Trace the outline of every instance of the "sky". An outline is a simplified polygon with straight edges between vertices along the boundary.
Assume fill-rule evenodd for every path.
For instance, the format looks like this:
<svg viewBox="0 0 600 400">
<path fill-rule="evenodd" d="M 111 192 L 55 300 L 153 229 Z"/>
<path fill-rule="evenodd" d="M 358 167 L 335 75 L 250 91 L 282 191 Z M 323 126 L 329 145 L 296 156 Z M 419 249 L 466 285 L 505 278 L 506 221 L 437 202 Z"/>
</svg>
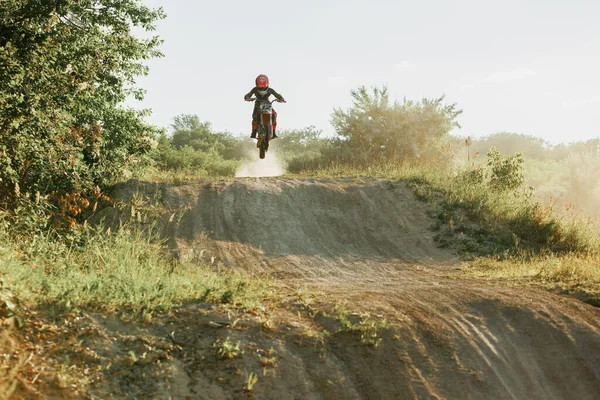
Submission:
<svg viewBox="0 0 600 400">
<path fill-rule="evenodd" d="M 136 108 L 152 109 L 148 122 L 167 128 L 177 114 L 197 114 L 201 120 L 211 122 L 214 130 L 246 135 L 250 133 L 252 104 L 243 101 L 243 95 L 250 91 L 258 74 L 268 74 L 273 88 L 284 96 L 288 103 L 277 105 L 279 129 L 296 129 L 314 126 L 329 136 L 335 133 L 329 121 L 334 108 L 348 109 L 352 105 L 350 91 L 360 86 L 377 87 L 387 86 L 392 100 L 435 98 L 445 95 L 446 103 L 455 103 L 463 112 L 458 119 L 461 127 L 452 134 L 477 138 L 499 132 L 511 132 L 539 137 L 553 144 L 600 138 L 600 0 L 318 0 L 261 2 L 244 0 L 195 1 L 189 0 L 143 0 L 150 8 L 163 7 L 168 17 L 159 22 L 155 31 L 164 41 L 162 48 L 165 58 L 149 60 L 150 74 L 138 80 L 138 85 L 148 91 L 143 102 L 129 101 Z"/>
</svg>

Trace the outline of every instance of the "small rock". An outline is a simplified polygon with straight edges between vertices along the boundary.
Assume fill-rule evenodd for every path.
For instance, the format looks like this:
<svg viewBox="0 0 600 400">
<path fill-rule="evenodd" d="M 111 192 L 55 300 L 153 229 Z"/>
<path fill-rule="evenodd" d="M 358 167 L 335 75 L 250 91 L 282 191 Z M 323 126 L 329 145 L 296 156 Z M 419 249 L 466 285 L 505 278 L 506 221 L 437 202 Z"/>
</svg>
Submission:
<svg viewBox="0 0 600 400">
<path fill-rule="evenodd" d="M 208 324 L 209 327 L 216 328 L 221 328 L 225 327 L 230 326 L 230 323 L 226 322 L 221 322 L 209 321 Z"/>
</svg>

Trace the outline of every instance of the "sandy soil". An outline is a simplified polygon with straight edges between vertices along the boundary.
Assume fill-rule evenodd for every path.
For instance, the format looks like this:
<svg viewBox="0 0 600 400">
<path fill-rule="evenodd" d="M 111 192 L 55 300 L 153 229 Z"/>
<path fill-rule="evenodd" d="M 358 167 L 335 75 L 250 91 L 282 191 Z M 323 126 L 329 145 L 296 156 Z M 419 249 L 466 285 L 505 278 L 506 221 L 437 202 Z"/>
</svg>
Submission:
<svg viewBox="0 0 600 400">
<path fill-rule="evenodd" d="M 154 391 L 152 397 L 192 398 L 347 399 L 600 399 L 600 310 L 576 300 L 523 285 L 470 279 L 458 274 L 459 257 L 435 245 L 427 205 L 418 201 L 405 183 L 396 181 L 259 178 L 238 178 L 219 181 L 204 181 L 183 185 L 131 183 L 119 189 L 118 195 L 125 200 L 140 192 L 164 208 L 165 231 L 174 252 L 183 259 L 202 260 L 272 278 L 283 294 L 290 293 L 290 302 L 272 316 L 273 327 L 258 318 L 236 327 L 212 328 L 206 324 L 218 317 L 191 304 L 158 326 L 148 327 L 140 335 L 165 338 L 175 332 L 175 343 L 181 350 L 181 357 L 171 363 L 171 385 Z M 360 334 L 342 329 L 334 316 L 314 311 L 332 304 L 344 304 L 358 322 L 386 318 L 386 325 L 376 333 L 378 345 L 366 345 Z M 218 360 L 211 351 L 211 344 L 225 335 L 241 342 L 247 352 L 236 360 Z M 257 371 L 258 381 L 252 391 L 244 390 L 250 371 Z M 303 302 L 294 293 L 309 293 Z"/>
</svg>

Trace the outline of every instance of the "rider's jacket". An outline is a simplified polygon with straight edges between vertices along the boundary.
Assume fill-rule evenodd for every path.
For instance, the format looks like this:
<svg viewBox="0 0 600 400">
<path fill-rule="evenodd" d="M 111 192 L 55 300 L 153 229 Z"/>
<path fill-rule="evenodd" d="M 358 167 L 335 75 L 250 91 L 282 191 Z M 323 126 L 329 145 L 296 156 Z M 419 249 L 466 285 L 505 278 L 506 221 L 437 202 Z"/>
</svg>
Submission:
<svg viewBox="0 0 600 400">
<path fill-rule="evenodd" d="M 265 94 L 261 95 L 258 88 L 254 87 L 250 92 L 243 96 L 245 100 L 250 99 L 253 95 L 257 98 L 256 104 L 260 103 L 262 101 L 267 101 L 269 100 L 269 96 L 271 95 L 275 96 L 278 100 L 283 100 L 283 96 L 282 96 L 273 89 L 269 87 L 268 89 L 267 87 Z"/>
</svg>

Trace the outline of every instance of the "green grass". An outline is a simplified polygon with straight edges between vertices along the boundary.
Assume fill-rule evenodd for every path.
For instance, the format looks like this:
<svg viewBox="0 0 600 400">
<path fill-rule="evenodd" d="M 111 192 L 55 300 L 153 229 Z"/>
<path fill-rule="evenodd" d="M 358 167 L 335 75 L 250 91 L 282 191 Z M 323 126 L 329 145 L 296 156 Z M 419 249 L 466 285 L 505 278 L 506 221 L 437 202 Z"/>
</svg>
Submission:
<svg viewBox="0 0 600 400">
<path fill-rule="evenodd" d="M 183 302 L 196 301 L 227 303 L 249 306 L 259 305 L 262 297 L 269 291 L 268 282 L 206 265 L 181 263 L 171 259 L 162 244 L 149 234 L 130 226 L 111 233 L 101 229 L 90 230 L 85 236 L 85 246 L 68 246 L 47 236 L 38 236 L 26 243 L 16 244 L 11 242 L 6 235 L 0 235 L 0 277 L 10 286 L 15 297 L 22 303 L 29 306 L 45 304 L 67 308 L 86 307 L 111 312 L 127 312 L 133 315 L 140 314 L 148 318 L 155 312 L 163 312 Z"/>
<path fill-rule="evenodd" d="M 392 178 L 396 179 L 421 180 L 433 179 L 433 177 L 436 173 L 435 169 L 429 169 L 401 163 L 381 162 L 377 162 L 370 165 L 349 165 L 338 163 L 330 163 L 327 167 L 307 170 L 290 175 L 293 176 L 312 177 L 323 178 L 340 178 L 344 177 L 365 178 Z"/>
<path fill-rule="evenodd" d="M 225 172 L 221 174 L 217 174 L 204 168 L 195 168 L 171 169 L 161 169 L 152 167 L 148 169 L 138 178 L 143 181 L 154 182 L 163 182 L 179 184 L 196 181 L 201 179 L 231 177 L 235 176 L 235 168 L 230 172 Z"/>
</svg>

